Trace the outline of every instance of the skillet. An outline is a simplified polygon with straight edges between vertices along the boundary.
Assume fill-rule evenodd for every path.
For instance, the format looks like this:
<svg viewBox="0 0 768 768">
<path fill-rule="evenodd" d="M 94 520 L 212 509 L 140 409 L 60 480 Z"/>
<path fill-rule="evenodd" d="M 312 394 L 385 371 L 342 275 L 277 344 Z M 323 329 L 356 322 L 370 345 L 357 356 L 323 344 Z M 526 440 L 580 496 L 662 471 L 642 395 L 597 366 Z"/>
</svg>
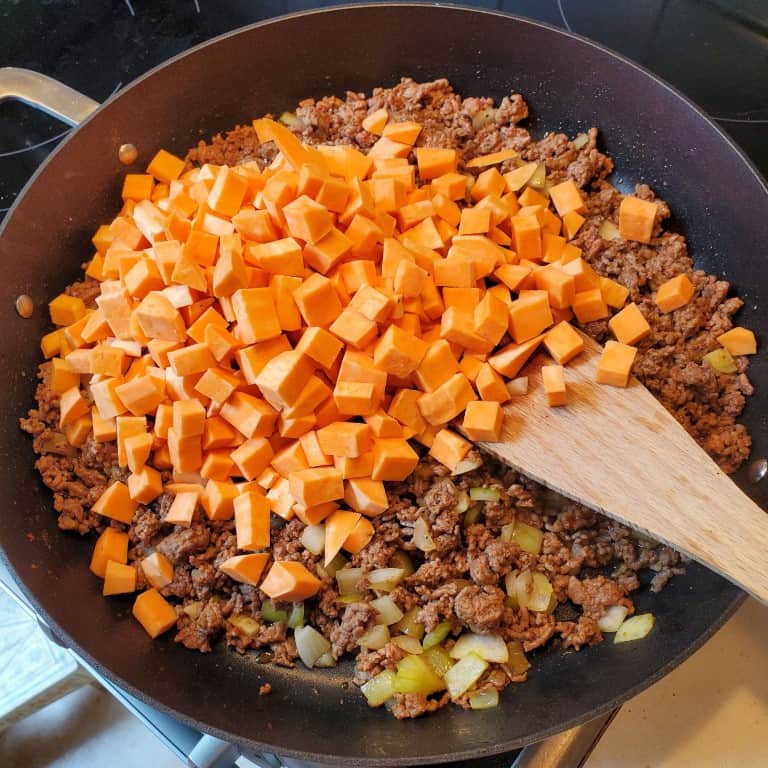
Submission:
<svg viewBox="0 0 768 768">
<path fill-rule="evenodd" d="M 279 113 L 303 98 L 392 84 L 406 74 L 420 81 L 445 76 L 464 95 L 523 94 L 531 106 L 533 134 L 559 129 L 571 135 L 597 124 L 618 170 L 613 182 L 625 190 L 636 181 L 648 182 L 668 201 L 677 219 L 672 224 L 687 236 L 698 266 L 726 277 L 747 303 L 739 320 L 765 338 L 768 317 L 757 308 L 768 292 L 763 251 L 768 238 L 768 192 L 758 173 L 729 139 L 680 94 L 634 64 L 590 42 L 545 25 L 498 13 L 421 4 L 351 6 L 296 15 L 247 27 L 204 44 L 148 73 L 103 106 L 64 142 L 28 184 L 0 230 L 0 259 L 5 273 L 0 289 L 0 318 L 5 336 L 0 348 L 0 388 L 6 400 L 0 412 L 0 546 L 29 598 L 58 636 L 99 671 L 127 691 L 199 729 L 252 749 L 341 765 L 403 765 L 475 759 L 530 743 L 607 711 L 654 682 L 700 646 L 733 613 L 743 596 L 736 588 L 696 564 L 658 595 L 640 594 L 637 610 L 656 613 L 659 626 L 644 642 L 615 646 L 608 642 L 573 655 L 553 647 L 533 654 L 530 682 L 507 691 L 497 709 L 471 714 L 450 707 L 437 716 L 403 724 L 367 706 L 357 690 L 341 686 L 350 676 L 350 663 L 331 671 L 287 670 L 258 665 L 252 654 L 241 657 L 220 646 L 209 655 L 189 654 L 166 637 L 151 643 L 130 615 L 130 600 L 104 600 L 86 565 L 92 543 L 57 530 L 50 496 L 34 470 L 30 441 L 18 429 L 17 418 L 31 406 L 40 335 L 48 328 L 42 305 L 78 276 L 79 264 L 91 256 L 91 233 L 119 207 L 120 173 L 116 149 L 126 141 L 137 145 L 143 165 L 160 145 L 181 154 L 198 140 L 269 111 Z M 753 434 L 755 458 L 768 454 L 766 399 L 758 394 L 749 403 L 743 419 Z M 17 317 L 13 303 L 19 293 L 29 293 L 41 309 L 28 321 Z M 758 355 L 749 373 L 759 391 L 768 386 L 767 363 Z M 761 505 L 768 506 L 768 486 L 749 486 L 743 471 L 735 478 Z M 258 687 L 269 680 L 273 695 L 259 698 Z"/>
</svg>

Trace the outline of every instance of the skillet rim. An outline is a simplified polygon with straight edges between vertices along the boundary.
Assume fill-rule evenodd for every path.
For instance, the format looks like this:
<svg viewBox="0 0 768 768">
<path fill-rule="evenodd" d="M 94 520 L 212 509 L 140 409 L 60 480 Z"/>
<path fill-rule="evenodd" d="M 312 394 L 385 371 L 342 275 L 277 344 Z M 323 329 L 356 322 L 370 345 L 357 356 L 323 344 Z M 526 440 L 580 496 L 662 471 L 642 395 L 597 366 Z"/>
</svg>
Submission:
<svg viewBox="0 0 768 768">
<path fill-rule="evenodd" d="M 450 3 L 407 2 L 383 2 L 349 3 L 279 15 L 234 29 L 198 44 L 154 67 L 105 100 L 87 119 L 74 128 L 35 171 L 18 195 L 0 227 L 0 239 L 12 219 L 18 206 L 46 167 L 67 145 L 75 134 L 118 100 L 158 72 L 199 51 L 255 29 L 300 17 L 351 11 L 357 9 L 410 7 L 499 17 L 553 32 L 592 48 L 633 68 L 678 99 L 698 118 L 704 121 L 751 172 L 764 195 L 768 198 L 768 184 L 753 162 L 733 139 L 693 101 L 676 88 L 646 68 L 612 49 L 569 30 L 527 17 L 495 10 Z M 399 757 L 387 758 L 387 764 L 394 766 L 413 765 L 414 758 L 423 765 L 491 756 L 519 748 L 575 726 L 612 709 L 654 684 L 696 651 L 720 629 L 746 598 L 746 593 L 736 591 L 729 604 L 701 634 L 681 651 L 648 677 L 586 713 L 520 739 L 497 742 L 490 746 L 480 746 L 464 751 L 410 758 Z M 55 622 L 22 581 L 4 549 L 0 543 L 0 556 L 27 599 L 57 637 L 90 667 L 139 700 L 195 729 L 244 746 L 253 751 L 275 751 L 274 745 L 239 736 L 211 726 L 168 706 L 148 695 L 100 663 Z M 381 765 L 379 761 L 366 757 L 341 756 L 279 747 L 276 751 L 283 755 L 306 761 L 331 760 L 338 764 L 368 766 Z"/>
</svg>

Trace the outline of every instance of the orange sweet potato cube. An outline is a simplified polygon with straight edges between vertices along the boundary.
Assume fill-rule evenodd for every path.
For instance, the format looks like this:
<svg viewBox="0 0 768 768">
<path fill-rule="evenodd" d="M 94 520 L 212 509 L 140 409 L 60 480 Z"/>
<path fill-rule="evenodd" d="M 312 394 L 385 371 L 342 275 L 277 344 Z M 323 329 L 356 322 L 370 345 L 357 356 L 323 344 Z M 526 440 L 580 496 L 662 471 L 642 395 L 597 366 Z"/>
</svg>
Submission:
<svg viewBox="0 0 768 768">
<path fill-rule="evenodd" d="M 541 368 L 542 377 L 542 381 L 548 405 L 551 407 L 563 406 L 567 404 L 567 391 L 565 382 L 563 365 L 546 365 Z"/>
<path fill-rule="evenodd" d="M 571 212 L 582 213 L 586 210 L 584 200 L 580 190 L 572 179 L 568 179 L 551 187 L 549 191 L 550 197 L 559 216 L 564 217 Z"/>
<path fill-rule="evenodd" d="M 366 347 L 376 338 L 378 331 L 376 323 L 366 317 L 351 306 L 346 306 L 330 326 L 329 330 L 347 344 L 362 349 Z"/>
<path fill-rule="evenodd" d="M 292 406 L 296 401 L 313 372 L 314 366 L 311 360 L 301 352 L 297 350 L 280 353 L 266 364 L 256 377 L 256 383 L 268 403 L 278 410 Z"/>
<path fill-rule="evenodd" d="M 544 338 L 544 334 L 541 334 L 521 344 L 511 344 L 505 347 L 495 354 L 489 357 L 488 362 L 491 367 L 507 378 L 514 378 L 528 360 Z"/>
<path fill-rule="evenodd" d="M 367 416 L 373 414 L 379 406 L 379 400 L 373 383 L 338 381 L 333 391 L 333 398 L 340 413 L 355 416 Z"/>
<path fill-rule="evenodd" d="M 140 594 L 135 600 L 132 610 L 133 615 L 153 639 L 174 627 L 177 619 L 176 613 L 172 605 L 165 600 L 155 588 L 151 588 Z"/>
<path fill-rule="evenodd" d="M 124 594 L 134 592 L 136 588 L 137 572 L 135 567 L 112 560 L 108 560 L 106 564 L 102 594 L 106 596 L 117 594 Z"/>
<path fill-rule="evenodd" d="M 464 416 L 462 426 L 467 435 L 473 440 L 494 442 L 500 439 L 503 420 L 503 412 L 499 403 L 492 401 L 473 401 L 468 404 Z"/>
<path fill-rule="evenodd" d="M 576 286 L 574 277 L 566 273 L 553 264 L 543 268 L 535 270 L 533 274 L 537 289 L 547 291 L 550 304 L 553 308 L 563 309 L 571 305 L 576 293 Z"/>
<path fill-rule="evenodd" d="M 95 544 L 90 565 L 90 570 L 99 577 L 104 578 L 107 565 L 110 561 L 123 564 L 127 563 L 127 556 L 129 541 L 128 533 L 119 531 L 108 526 L 100 535 Z"/>
<path fill-rule="evenodd" d="M 184 161 L 180 158 L 166 151 L 161 149 L 155 155 L 150 162 L 146 171 L 159 181 L 169 183 L 180 176 L 184 168 Z"/>
<path fill-rule="evenodd" d="M 380 481 L 401 481 L 406 479 L 415 468 L 418 463 L 418 456 L 406 439 L 394 438 L 379 438 L 374 440 L 373 451 L 373 469 L 370 478 Z"/>
<path fill-rule="evenodd" d="M 92 511 L 126 524 L 130 524 L 138 507 L 138 503 L 131 499 L 128 487 L 120 481 L 116 481 L 106 489 L 92 507 Z"/>
<path fill-rule="evenodd" d="M 207 204 L 210 209 L 221 216 L 231 217 L 238 213 L 243 203 L 248 187 L 247 178 L 236 171 L 226 166 L 221 166 L 208 195 Z"/>
<path fill-rule="evenodd" d="M 237 323 L 239 336 L 245 344 L 251 344 L 268 340 L 280 336 L 282 330 L 279 321 L 272 292 L 269 288 L 244 288 L 234 292 L 232 296 L 232 307 Z"/>
<path fill-rule="evenodd" d="M 536 290 L 522 293 L 509 307 L 509 331 L 516 343 L 520 344 L 533 338 L 552 325 L 553 320 L 549 302 L 549 294 L 545 291 Z"/>
<path fill-rule="evenodd" d="M 621 387 L 628 387 L 632 367 L 637 352 L 636 348 L 627 345 L 620 342 L 607 341 L 598 363 L 597 372 L 597 379 L 598 383 Z"/>
<path fill-rule="evenodd" d="M 446 174 L 455 172 L 457 167 L 458 159 L 457 151 L 454 149 L 450 149 L 419 147 L 416 151 L 417 162 L 419 174 L 422 180 L 426 180 L 435 179 Z"/>
<path fill-rule="evenodd" d="M 459 365 L 448 341 L 443 339 L 439 339 L 428 346 L 422 359 L 414 373 L 416 383 L 425 392 L 432 392 L 457 372 Z"/>
<path fill-rule="evenodd" d="M 544 336 L 543 343 L 549 353 L 558 365 L 565 365 L 584 350 L 584 342 L 582 338 L 579 334 L 568 322 L 562 321 L 549 330 Z"/>
<path fill-rule="evenodd" d="M 474 332 L 492 346 L 496 345 L 507 331 L 509 323 L 509 312 L 508 307 L 503 301 L 492 294 L 487 292 L 480 302 L 475 306 L 473 315 L 474 327 Z"/>
<path fill-rule="evenodd" d="M 626 345 L 631 345 L 646 337 L 650 333 L 651 328 L 638 306 L 634 303 L 630 303 L 609 320 L 609 327 L 616 337 L 618 341 Z"/>
<path fill-rule="evenodd" d="M 303 564 L 295 561 L 275 561 L 260 587 L 262 591 L 274 600 L 293 601 L 303 601 L 315 595 L 321 586 L 320 580 L 310 573 Z"/>
<path fill-rule="evenodd" d="M 657 207 L 655 203 L 643 200 L 634 196 L 628 196 L 623 198 L 619 208 L 619 232 L 621 237 L 627 240 L 633 240 L 645 243 L 650 242 L 653 232 L 654 224 L 657 212 Z"/>
<path fill-rule="evenodd" d="M 441 429 L 435 435 L 428 454 L 452 471 L 456 470 L 459 464 L 466 456 L 472 447 L 472 444 L 449 429 Z"/>
<path fill-rule="evenodd" d="M 418 401 L 418 407 L 425 420 L 431 425 L 446 424 L 461 413 L 465 409 L 467 404 L 476 398 L 472 385 L 464 374 L 460 372 L 454 375 L 432 392 L 424 394 Z"/>
<path fill-rule="evenodd" d="M 200 501 L 207 515 L 210 520 L 228 520 L 234 517 L 234 500 L 239 495 L 236 485 L 229 481 L 220 481 L 209 479 L 201 496 Z"/>
<path fill-rule="evenodd" d="M 345 422 L 335 422 L 317 430 L 317 436 L 320 448 L 325 455 L 354 458 L 358 457 L 370 449 L 371 437 L 370 427 L 365 423 Z"/>
<path fill-rule="evenodd" d="M 341 303 L 331 281 L 322 275 L 318 274 L 313 274 L 303 282 L 301 286 L 294 291 L 294 298 L 305 321 L 309 326 L 318 326 L 327 328 L 340 314 L 342 307 Z"/>
<path fill-rule="evenodd" d="M 129 491 L 129 495 L 132 500 L 145 505 L 150 503 L 163 492 L 162 478 L 160 474 L 156 469 L 145 465 L 129 476 L 127 480 L 127 486 Z"/>
<path fill-rule="evenodd" d="M 270 507 L 268 501 L 261 492 L 250 491 L 238 495 L 233 502 L 237 541 L 237 548 L 241 550 L 258 550 L 270 547 Z"/>
<path fill-rule="evenodd" d="M 295 500 L 306 507 L 313 507 L 331 501 L 343 498 L 344 493 L 342 472 L 334 467 L 319 467 L 307 469 L 292 473 L 288 477 L 290 492 Z"/>
<path fill-rule="evenodd" d="M 688 277 L 684 274 L 680 274 L 675 277 L 668 280 L 660 286 L 657 292 L 655 301 L 661 311 L 667 313 L 686 305 L 691 301 L 694 291 L 694 286 Z"/>
<path fill-rule="evenodd" d="M 225 574 L 237 582 L 248 584 L 252 586 L 257 586 L 269 559 L 268 553 L 252 553 L 245 555 L 239 555 L 231 557 L 226 560 L 219 565 L 219 569 Z"/>
<path fill-rule="evenodd" d="M 482 363 L 476 375 L 474 382 L 476 388 L 482 400 L 503 403 L 510 399 L 510 394 L 502 378 L 489 363 Z"/>
<path fill-rule="evenodd" d="M 278 415 L 274 408 L 266 401 L 244 392 L 237 391 L 222 406 L 220 415 L 247 438 L 260 437 L 266 437 L 272 434 Z"/>
<path fill-rule="evenodd" d="M 599 285 L 603 298 L 607 305 L 613 308 L 620 309 L 624 307 L 629 294 L 629 289 L 623 285 L 609 278 L 599 276 Z"/>
<path fill-rule="evenodd" d="M 603 298 L 599 288 L 592 288 L 592 289 L 576 293 L 571 307 L 576 317 L 580 323 L 586 323 L 605 318 L 610 316 L 610 311 Z"/>
<path fill-rule="evenodd" d="M 757 349 L 757 344 L 754 332 L 744 327 L 737 326 L 718 336 L 717 341 L 732 355 L 751 355 L 756 353 Z"/>
<path fill-rule="evenodd" d="M 425 355 L 427 348 L 427 344 L 417 337 L 391 324 L 378 341 L 374 350 L 374 362 L 377 367 L 395 376 L 402 378 L 415 371 Z"/>
<path fill-rule="evenodd" d="M 519 258 L 528 259 L 534 261 L 538 261 L 542 255 L 541 225 L 535 216 L 518 214 L 511 218 L 515 250 Z"/>
</svg>

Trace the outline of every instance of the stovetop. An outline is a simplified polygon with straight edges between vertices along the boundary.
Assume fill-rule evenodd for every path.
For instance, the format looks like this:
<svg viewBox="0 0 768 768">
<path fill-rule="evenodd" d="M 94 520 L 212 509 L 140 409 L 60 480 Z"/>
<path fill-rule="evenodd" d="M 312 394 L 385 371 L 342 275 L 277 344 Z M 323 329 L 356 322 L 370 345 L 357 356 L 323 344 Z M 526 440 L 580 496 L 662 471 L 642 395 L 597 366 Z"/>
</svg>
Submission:
<svg viewBox="0 0 768 768">
<path fill-rule="evenodd" d="M 689 96 L 743 147 L 763 173 L 768 176 L 768 91 L 765 86 L 768 69 L 768 3 L 761 0 L 580 0 L 467 0 L 463 4 L 528 16 L 594 39 L 646 66 Z M 237 27 L 285 13 L 339 4 L 312 0 L 48 0 L 14 0 L 0 4 L 0 64 L 34 69 L 60 80 L 101 102 L 144 72 L 192 46 Z M 66 135 L 69 129 L 56 120 L 17 103 L 0 104 L 0 221 L 32 173 Z M 152 728 L 167 733 L 175 727 L 170 719 L 135 701 L 136 712 Z M 495 768 L 512 763 L 513 754 L 472 763 L 478 768 Z M 179 728 L 179 739 L 193 745 L 195 736 Z"/>
</svg>

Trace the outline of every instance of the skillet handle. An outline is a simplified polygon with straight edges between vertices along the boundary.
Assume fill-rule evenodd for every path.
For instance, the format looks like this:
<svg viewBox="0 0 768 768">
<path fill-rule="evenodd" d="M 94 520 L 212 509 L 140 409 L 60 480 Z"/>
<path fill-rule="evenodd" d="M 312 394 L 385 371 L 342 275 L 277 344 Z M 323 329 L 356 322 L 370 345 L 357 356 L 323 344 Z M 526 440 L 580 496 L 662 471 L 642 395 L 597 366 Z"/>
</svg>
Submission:
<svg viewBox="0 0 768 768">
<path fill-rule="evenodd" d="M 19 101 L 57 118 L 70 126 L 76 126 L 92 114 L 101 104 L 64 84 L 45 75 L 26 69 L 11 67 L 2 67 L 0 71 L 0 102 L 11 100 Z"/>
</svg>

